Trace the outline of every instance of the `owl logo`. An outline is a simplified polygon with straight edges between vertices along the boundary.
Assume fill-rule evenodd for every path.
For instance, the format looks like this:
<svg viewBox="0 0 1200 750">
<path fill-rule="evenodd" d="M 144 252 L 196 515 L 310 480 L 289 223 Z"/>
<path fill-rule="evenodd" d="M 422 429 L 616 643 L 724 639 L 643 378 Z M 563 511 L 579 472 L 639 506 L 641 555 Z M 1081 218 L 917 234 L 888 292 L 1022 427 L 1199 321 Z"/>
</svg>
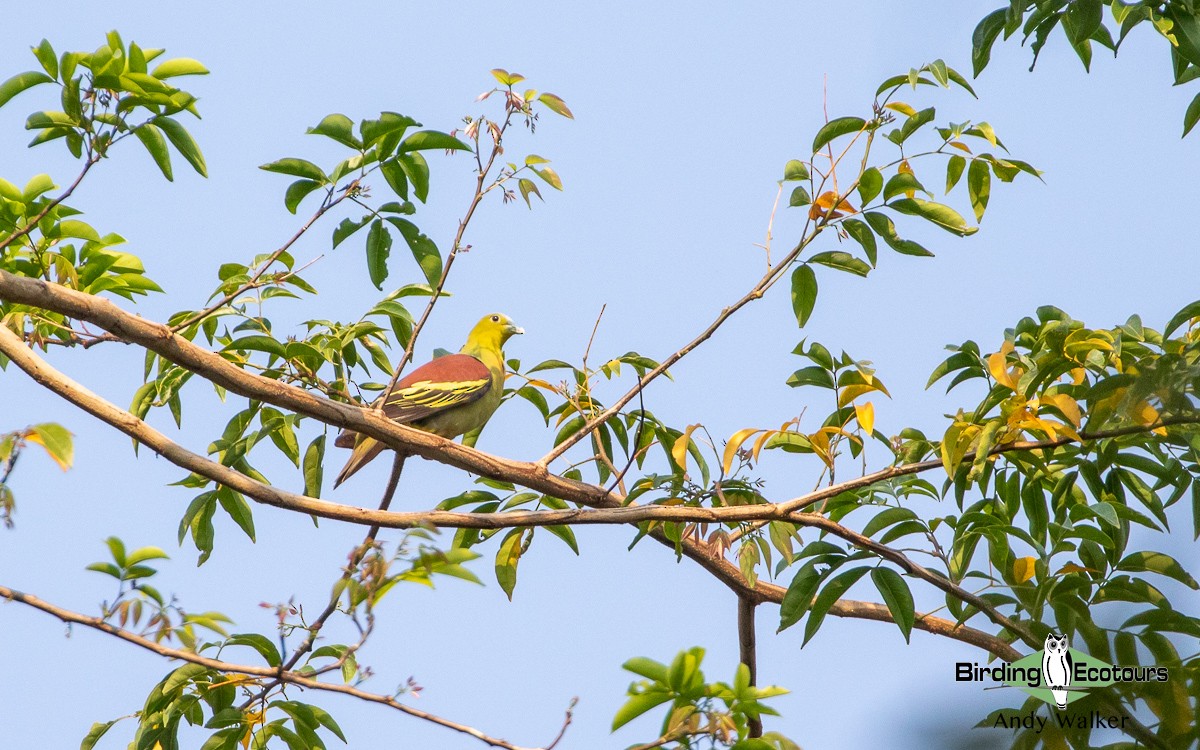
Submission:
<svg viewBox="0 0 1200 750">
<path fill-rule="evenodd" d="M 1067 704 L 1068 688 L 1070 684 L 1073 667 L 1072 658 L 1069 652 L 1067 636 L 1054 633 L 1049 633 L 1046 638 L 1042 660 L 1042 680 L 1044 687 L 1050 688 L 1058 709 L 1065 709 Z"/>
</svg>

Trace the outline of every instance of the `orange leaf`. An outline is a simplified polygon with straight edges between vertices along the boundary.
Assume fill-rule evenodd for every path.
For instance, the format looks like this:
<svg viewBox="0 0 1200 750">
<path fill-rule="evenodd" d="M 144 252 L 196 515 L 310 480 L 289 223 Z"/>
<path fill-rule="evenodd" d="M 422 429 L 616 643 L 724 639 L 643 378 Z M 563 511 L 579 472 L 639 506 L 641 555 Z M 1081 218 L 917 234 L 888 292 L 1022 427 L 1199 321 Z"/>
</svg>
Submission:
<svg viewBox="0 0 1200 750">
<path fill-rule="evenodd" d="M 1072 562 L 1068 562 L 1057 571 L 1055 575 L 1060 575 L 1072 573 L 1087 572 L 1098 572 L 1091 568 L 1082 566 Z"/>
<path fill-rule="evenodd" d="M 848 201 L 846 197 L 839 197 L 836 191 L 827 191 L 819 196 L 810 206 L 809 215 L 811 219 L 816 220 L 824 218 L 838 218 L 847 214 L 852 214 L 858 211 Z"/>
</svg>

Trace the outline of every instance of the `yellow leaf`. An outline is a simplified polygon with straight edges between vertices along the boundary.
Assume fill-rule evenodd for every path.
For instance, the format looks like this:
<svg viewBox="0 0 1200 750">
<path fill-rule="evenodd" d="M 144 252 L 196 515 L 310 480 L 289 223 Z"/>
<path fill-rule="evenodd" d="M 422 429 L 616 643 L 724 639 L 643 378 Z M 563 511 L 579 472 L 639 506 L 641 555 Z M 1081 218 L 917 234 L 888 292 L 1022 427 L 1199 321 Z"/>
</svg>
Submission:
<svg viewBox="0 0 1200 750">
<path fill-rule="evenodd" d="M 722 467 L 725 474 L 729 474 L 733 461 L 737 454 L 738 450 L 745 441 L 752 435 L 760 431 L 758 428 L 744 428 L 734 433 L 729 440 L 726 445 L 723 457 Z"/>
<path fill-rule="evenodd" d="M 671 453 L 672 457 L 685 474 L 687 470 L 687 463 L 688 447 L 690 443 L 692 434 L 701 424 L 694 424 L 688 426 L 680 437 L 676 439 L 671 449 Z"/>
<path fill-rule="evenodd" d="M 883 106 L 886 108 L 895 111 L 908 117 L 910 117 L 917 114 L 916 110 L 911 106 L 903 102 L 891 102 Z"/>
<path fill-rule="evenodd" d="M 1036 560 L 1034 557 L 1022 557 L 1014 561 L 1013 568 L 1013 576 L 1017 583 L 1025 583 L 1034 577 Z"/>
<path fill-rule="evenodd" d="M 755 462 L 759 461 L 759 455 L 767 440 L 774 435 L 778 434 L 783 430 L 764 430 L 762 434 L 756 439 L 752 449 L 752 457 Z"/>
<path fill-rule="evenodd" d="M 824 428 L 808 436 L 812 448 L 814 452 L 828 467 L 832 468 L 834 463 L 830 451 L 830 443 L 829 436 Z"/>
<path fill-rule="evenodd" d="M 1051 395 L 1049 394 L 1041 396 L 1042 403 L 1049 403 L 1065 416 L 1076 429 L 1080 426 L 1082 419 L 1082 414 L 1077 402 L 1071 397 L 1064 393 L 1056 393 Z"/>
<path fill-rule="evenodd" d="M 838 402 L 839 408 L 848 404 L 861 395 L 875 391 L 879 389 L 873 385 L 865 384 L 849 384 L 840 389 L 838 395 Z"/>
<path fill-rule="evenodd" d="M 1017 391 L 1017 381 L 1022 371 L 1015 367 L 1010 371 L 1007 367 L 1006 356 L 1013 351 L 1013 343 L 1006 340 L 999 351 L 989 356 L 987 360 L 989 371 L 997 382 L 1013 391 Z M 1014 373 L 1018 373 L 1015 378 Z"/>
<path fill-rule="evenodd" d="M 855 404 L 856 419 L 863 431 L 869 435 L 873 433 L 875 417 L 874 408 L 872 402 L 866 402 L 861 404 Z"/>
<path fill-rule="evenodd" d="M 1142 426 L 1149 426 L 1158 423 L 1160 420 L 1159 412 L 1147 401 L 1143 400 L 1133 407 L 1132 411 L 1132 415 L 1136 423 Z M 1166 435 L 1166 428 L 1161 426 L 1152 430 L 1153 434 Z"/>
<path fill-rule="evenodd" d="M 898 172 L 912 175 L 913 171 L 911 166 L 906 159 L 901 161 L 900 165 L 898 167 Z M 915 190 L 906 190 L 905 193 L 907 198 L 912 199 L 915 197 Z"/>
<path fill-rule="evenodd" d="M 973 153 L 969 147 L 965 144 L 959 141 L 951 141 L 948 145 L 959 149 L 969 154 Z"/>
</svg>

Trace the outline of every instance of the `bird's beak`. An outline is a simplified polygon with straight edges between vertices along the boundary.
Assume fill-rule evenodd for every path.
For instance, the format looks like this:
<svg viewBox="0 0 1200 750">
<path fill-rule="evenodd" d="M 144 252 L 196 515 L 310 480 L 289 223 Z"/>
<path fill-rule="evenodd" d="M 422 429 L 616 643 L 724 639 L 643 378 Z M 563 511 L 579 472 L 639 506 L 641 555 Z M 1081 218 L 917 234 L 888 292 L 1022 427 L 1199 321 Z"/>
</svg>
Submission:
<svg viewBox="0 0 1200 750">
<path fill-rule="evenodd" d="M 511 335 L 515 335 L 524 334 L 525 330 L 521 327 L 513 325 L 509 325 L 507 328 L 508 333 Z"/>
</svg>

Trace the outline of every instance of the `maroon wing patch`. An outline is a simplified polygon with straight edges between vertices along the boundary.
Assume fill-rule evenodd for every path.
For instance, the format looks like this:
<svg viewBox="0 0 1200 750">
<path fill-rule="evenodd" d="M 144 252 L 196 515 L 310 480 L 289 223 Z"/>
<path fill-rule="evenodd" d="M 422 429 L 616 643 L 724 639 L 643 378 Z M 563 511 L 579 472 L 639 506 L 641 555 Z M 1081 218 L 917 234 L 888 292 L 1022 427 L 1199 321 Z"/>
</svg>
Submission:
<svg viewBox="0 0 1200 750">
<path fill-rule="evenodd" d="M 468 404 L 482 397 L 491 387 L 491 373 L 485 365 L 473 356 L 462 354 L 452 354 L 435 359 L 402 378 L 385 398 L 384 413 L 392 420 L 403 423 L 411 422 L 452 407 Z"/>
</svg>

